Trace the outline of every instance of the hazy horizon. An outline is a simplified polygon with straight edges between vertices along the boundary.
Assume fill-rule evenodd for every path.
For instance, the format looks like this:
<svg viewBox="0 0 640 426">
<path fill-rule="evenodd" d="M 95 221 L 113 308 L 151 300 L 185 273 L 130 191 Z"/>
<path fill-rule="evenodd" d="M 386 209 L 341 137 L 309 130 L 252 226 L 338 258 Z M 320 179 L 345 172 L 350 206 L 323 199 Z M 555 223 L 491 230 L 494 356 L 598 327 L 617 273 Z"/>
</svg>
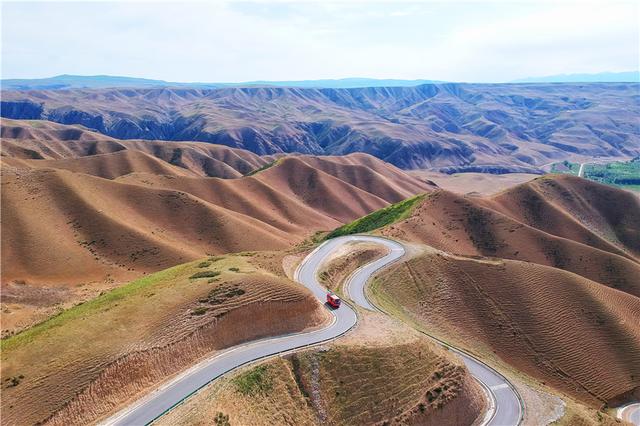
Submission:
<svg viewBox="0 0 640 426">
<path fill-rule="evenodd" d="M 266 80 L 262 79 L 249 81 L 171 81 L 149 77 L 141 77 L 135 76 L 99 74 L 93 75 L 85 75 L 63 74 L 45 77 L 27 78 L 2 78 L 1 81 L 46 80 L 63 78 L 94 79 L 102 78 L 109 79 L 123 79 L 157 81 L 170 84 L 175 83 L 187 85 L 192 84 L 196 85 L 217 84 L 230 86 L 248 84 L 258 84 L 262 83 L 271 84 L 326 82 L 370 81 L 375 82 L 399 82 L 405 84 L 411 82 L 416 82 L 416 84 L 437 83 L 460 83 L 483 84 L 492 84 L 540 82 L 640 82 L 640 70 L 626 70 L 624 71 L 605 71 L 597 73 L 580 73 L 534 76 L 529 76 L 508 81 L 493 82 L 436 80 L 427 78 L 413 79 L 390 78 L 380 79 L 358 76 L 352 76 L 324 79 L 284 80 Z M 618 76 L 634 74 L 634 78 L 630 80 L 623 80 Z"/>
</svg>

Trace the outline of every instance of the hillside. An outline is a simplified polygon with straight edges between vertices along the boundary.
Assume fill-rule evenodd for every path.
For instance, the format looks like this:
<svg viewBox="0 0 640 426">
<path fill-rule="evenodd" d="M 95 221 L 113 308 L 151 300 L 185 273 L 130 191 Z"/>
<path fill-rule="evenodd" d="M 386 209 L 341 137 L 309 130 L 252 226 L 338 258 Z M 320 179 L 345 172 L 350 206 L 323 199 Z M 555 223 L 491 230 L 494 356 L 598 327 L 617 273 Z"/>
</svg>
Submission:
<svg viewBox="0 0 640 426">
<path fill-rule="evenodd" d="M 135 281 L 68 310 L 20 334 L 2 340 L 2 361 L 0 369 L 2 381 L 2 425 L 43 423 L 66 425 L 91 423 L 116 409 L 133 397 L 141 396 L 165 380 L 201 359 L 229 346 L 263 337 L 300 331 L 322 325 L 328 320 L 326 311 L 308 290 L 286 278 L 282 272 L 263 266 L 270 263 L 281 264 L 283 255 L 272 253 L 243 253 L 235 255 L 217 256 L 177 266 Z"/>
<path fill-rule="evenodd" d="M 61 140 L 61 125 L 46 123 L 41 128 L 32 123 L 26 125 L 14 126 L 24 139 L 14 139 L 16 146 L 49 147 L 50 159 L 26 159 L 20 156 L 12 157 L 3 140 L 2 175 L 2 276 L 3 308 L 8 315 L 3 316 L 3 335 L 26 327 L 80 301 L 90 298 L 121 283 L 152 272 L 208 255 L 249 250 L 269 250 L 290 248 L 318 231 L 328 230 L 394 202 L 431 189 L 429 185 L 376 158 L 363 154 L 340 157 L 297 156 L 278 160 L 261 158 L 246 151 L 202 143 L 120 141 L 99 135 L 100 141 L 92 139 L 95 134 L 78 129 L 80 136 L 71 141 Z M 197 153 L 208 159 L 217 161 L 233 172 L 229 178 L 205 177 L 199 164 L 185 161 L 181 164 L 167 160 L 166 155 L 172 149 Z M 259 171 L 242 176 L 238 170 L 255 171 Z M 99 148 L 92 151 L 86 146 L 95 144 Z M 102 149 L 117 145 L 117 150 Z"/>
<path fill-rule="evenodd" d="M 38 120 L 16 120 L 2 119 L 1 133 L 2 139 L 2 159 L 46 160 L 76 159 L 76 161 L 47 162 L 30 162 L 31 167 L 43 166 L 81 171 L 90 174 L 94 174 L 92 165 L 105 160 L 82 158 L 105 154 L 129 155 L 120 151 L 138 151 L 154 157 L 167 163 L 164 171 L 173 174 L 208 177 L 233 178 L 240 177 L 270 163 L 271 159 L 267 157 L 261 157 L 245 150 L 229 148 L 225 146 L 203 143 L 199 143 L 138 140 L 118 140 L 90 130 L 77 124 L 73 126 Z M 145 168 L 131 170 L 139 172 L 148 171 L 155 172 L 157 167 L 153 171 Z M 184 170 L 176 170 L 168 166 L 174 166 Z"/>
<path fill-rule="evenodd" d="M 448 424 L 473 425 L 485 414 L 486 406 L 482 391 L 458 357 L 443 349 L 410 328 L 379 313 L 360 312 L 360 320 L 356 329 L 333 342 L 248 367 L 205 387 L 197 394 L 159 420 L 159 425 L 203 425 L 220 413 L 228 417 L 231 424 L 271 425 L 278 424 L 313 425 L 382 424 L 405 425 L 409 424 L 434 425 Z"/>
<path fill-rule="evenodd" d="M 640 312 L 640 260 L 637 243 L 640 230 L 640 201 L 631 193 L 572 176 L 548 175 L 514 187 L 489 197 L 463 196 L 440 190 L 429 193 L 410 211 L 410 215 L 373 231 L 383 235 L 417 244 L 410 259 L 386 271 L 374 282 L 372 294 L 385 307 L 403 318 L 415 321 L 430 332 L 479 354 L 503 362 L 592 407 L 609 406 L 637 398 L 640 387 L 640 329 L 636 320 Z"/>
<path fill-rule="evenodd" d="M 380 230 L 382 234 L 390 237 L 423 243 L 447 252 L 467 256 L 481 256 L 525 261 L 567 270 L 589 279 L 640 297 L 640 282 L 635 278 L 640 272 L 640 265 L 637 254 L 638 216 L 640 212 L 639 200 L 630 193 L 574 177 L 555 176 L 541 178 L 506 191 L 491 198 L 464 197 L 445 191 L 439 191 L 429 194 L 420 205 L 415 207 L 411 216 Z M 540 204 L 523 205 L 521 195 L 537 188 L 572 188 L 574 192 L 560 191 L 563 201 L 541 197 Z M 571 196 L 581 189 L 594 195 L 601 191 L 609 196 L 608 202 L 600 212 L 597 208 L 581 208 L 578 200 Z M 562 208 L 572 203 L 573 207 Z"/>
<path fill-rule="evenodd" d="M 631 157 L 640 155 L 640 136 L 634 119 L 640 112 L 634 99 L 638 83 L 482 84 L 437 83 L 408 87 L 320 88 L 264 87 L 207 89 L 194 87 L 165 88 L 76 89 L 3 92 L 2 117 L 18 119 L 44 119 L 65 124 L 80 124 L 105 134 L 122 139 L 181 140 L 210 142 L 245 149 L 260 154 L 292 152 L 335 155 L 363 151 L 403 168 L 434 168 L 448 171 L 540 172 L 540 167 L 554 161 L 592 157 Z"/>
<path fill-rule="evenodd" d="M 636 320 L 640 314 L 640 298 L 631 295 L 559 269 L 532 263 L 502 259 L 493 261 L 469 259 L 428 252 L 383 273 L 375 285 L 375 294 L 395 310 L 404 313 L 431 331 L 470 350 L 498 359 L 556 389 L 594 407 L 607 403 L 611 406 L 633 399 L 640 390 L 640 329 Z"/>
</svg>

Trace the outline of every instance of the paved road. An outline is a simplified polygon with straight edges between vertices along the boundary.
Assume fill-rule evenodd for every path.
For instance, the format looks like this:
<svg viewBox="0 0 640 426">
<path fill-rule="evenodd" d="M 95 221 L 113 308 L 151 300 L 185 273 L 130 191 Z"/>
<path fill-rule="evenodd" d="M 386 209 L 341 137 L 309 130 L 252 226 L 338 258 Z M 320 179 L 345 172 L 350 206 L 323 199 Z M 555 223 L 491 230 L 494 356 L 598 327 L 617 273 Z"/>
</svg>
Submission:
<svg viewBox="0 0 640 426">
<path fill-rule="evenodd" d="M 583 177 L 585 163 L 581 163 L 580 166 L 578 173 L 578 177 Z"/>
<path fill-rule="evenodd" d="M 632 403 L 619 408 L 617 412 L 617 417 L 632 424 L 636 426 L 640 426 L 640 403 Z"/>
<path fill-rule="evenodd" d="M 109 425 L 146 425 L 162 415 L 204 386 L 224 374 L 240 366 L 262 358 L 336 338 L 351 329 L 357 322 L 356 312 L 348 305 L 344 303 L 341 308 L 336 310 L 329 309 L 334 317 L 331 325 L 322 329 L 305 333 L 299 333 L 281 337 L 269 338 L 234 347 L 200 363 L 162 387 L 108 419 L 102 424 Z M 296 279 L 312 291 L 314 295 L 324 303 L 326 299 L 326 290 L 317 282 L 317 270 L 330 253 L 345 242 L 330 240 L 312 252 L 303 262 L 296 272 Z"/>
<path fill-rule="evenodd" d="M 346 302 L 340 309 L 334 310 L 327 307 L 333 315 L 333 322 L 325 328 L 305 333 L 299 333 L 273 338 L 262 339 L 228 349 L 196 365 L 135 403 L 106 420 L 101 424 L 110 425 L 144 425 L 148 424 L 218 377 L 240 366 L 266 357 L 334 339 L 350 330 L 357 323 L 357 316 L 353 309 Z M 382 238 L 367 236 L 346 236 L 327 241 L 308 255 L 296 271 L 295 278 L 312 291 L 315 296 L 324 303 L 326 296 L 326 291 L 317 280 L 318 269 L 333 251 L 349 241 L 370 241 L 385 245 L 391 250 L 386 256 L 361 268 L 353 274 L 347 286 L 349 294 L 354 302 L 367 309 L 375 309 L 364 294 L 365 285 L 372 273 L 404 255 L 405 251 L 402 245 L 396 242 Z M 472 374 L 490 390 L 496 409 L 492 417 L 482 424 L 506 426 L 517 425 L 520 420 L 520 405 L 509 383 L 496 372 L 465 354 L 460 353 Z"/>
<path fill-rule="evenodd" d="M 471 373 L 483 386 L 490 393 L 495 410 L 491 411 L 489 415 L 482 424 L 496 426 L 519 425 L 522 415 L 520 401 L 516 392 L 512 385 L 500 374 L 486 365 L 465 353 L 449 347 L 460 356 Z M 359 269 L 352 277 L 347 286 L 347 292 L 352 300 L 361 307 L 372 310 L 376 309 L 365 295 L 365 286 L 370 276 L 379 269 L 404 255 L 405 251 L 404 247 L 397 242 L 378 237 L 364 236 L 354 236 L 352 237 L 344 237 L 332 241 L 341 242 L 347 240 L 369 241 L 383 244 L 391 250 L 388 255 Z"/>
</svg>

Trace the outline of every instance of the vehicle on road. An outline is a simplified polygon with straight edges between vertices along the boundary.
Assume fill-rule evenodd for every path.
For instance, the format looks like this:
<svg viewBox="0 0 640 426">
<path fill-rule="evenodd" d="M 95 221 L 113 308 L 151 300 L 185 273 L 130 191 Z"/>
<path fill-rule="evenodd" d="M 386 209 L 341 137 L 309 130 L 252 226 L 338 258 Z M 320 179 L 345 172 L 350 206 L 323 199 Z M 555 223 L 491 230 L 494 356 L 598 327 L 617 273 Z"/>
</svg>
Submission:
<svg viewBox="0 0 640 426">
<path fill-rule="evenodd" d="M 336 309 L 340 307 L 341 301 L 339 297 L 334 294 L 330 293 L 327 293 L 326 299 L 328 304 L 332 307 Z"/>
</svg>

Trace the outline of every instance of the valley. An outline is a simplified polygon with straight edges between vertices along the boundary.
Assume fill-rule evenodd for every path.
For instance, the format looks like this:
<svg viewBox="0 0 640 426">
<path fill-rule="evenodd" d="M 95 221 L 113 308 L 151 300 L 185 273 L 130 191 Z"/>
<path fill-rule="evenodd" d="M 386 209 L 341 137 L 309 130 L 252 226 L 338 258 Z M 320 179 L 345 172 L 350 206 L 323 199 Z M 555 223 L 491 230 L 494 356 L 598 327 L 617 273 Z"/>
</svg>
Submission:
<svg viewBox="0 0 640 426">
<path fill-rule="evenodd" d="M 182 402 L 157 420 L 162 424 L 199 424 L 204 415 L 232 423 L 293 422 L 304 424 L 347 424 L 354 415 L 363 423 L 470 424 L 532 424 L 555 421 L 561 424 L 615 424 L 613 407 L 640 399 L 640 332 L 634 319 L 640 315 L 640 227 L 640 200 L 634 193 L 567 174 L 541 174 L 544 163 L 517 173 L 451 172 L 454 166 L 407 171 L 368 153 L 289 153 L 273 148 L 267 153 L 203 141 L 120 139 L 81 125 L 42 120 L 2 118 L 2 397 L 3 424 L 83 424 L 102 421 L 112 424 L 146 423 Z M 336 252 L 299 276 L 304 260 L 323 253 L 322 247 L 337 247 Z M 338 311 L 326 309 L 324 286 L 346 300 Z M 341 240 L 364 234 L 385 238 L 341 246 Z M 633 152 L 611 152 L 613 158 Z M 299 348 L 273 358 L 278 351 Z"/>
<path fill-rule="evenodd" d="M 509 173 L 542 173 L 542 165 L 565 160 L 578 161 L 590 157 L 629 158 L 640 155 L 640 133 L 636 118 L 640 113 L 635 97 L 638 91 L 638 83 L 471 84 L 437 83 L 405 87 L 327 88 L 270 87 L 193 88 L 187 87 L 38 90 L 3 90 L 1 116 L 13 119 L 42 119 L 65 124 L 77 124 L 119 139 L 134 139 L 208 142 L 246 150 L 262 155 L 297 153 L 320 155 L 339 155 L 364 152 L 404 169 L 429 169 L 450 173 L 460 172 Z"/>
<path fill-rule="evenodd" d="M 0 426 L 640 426 L 640 67 L 640 2 L 556 1 L 234 1 L 0 1 Z"/>
</svg>

